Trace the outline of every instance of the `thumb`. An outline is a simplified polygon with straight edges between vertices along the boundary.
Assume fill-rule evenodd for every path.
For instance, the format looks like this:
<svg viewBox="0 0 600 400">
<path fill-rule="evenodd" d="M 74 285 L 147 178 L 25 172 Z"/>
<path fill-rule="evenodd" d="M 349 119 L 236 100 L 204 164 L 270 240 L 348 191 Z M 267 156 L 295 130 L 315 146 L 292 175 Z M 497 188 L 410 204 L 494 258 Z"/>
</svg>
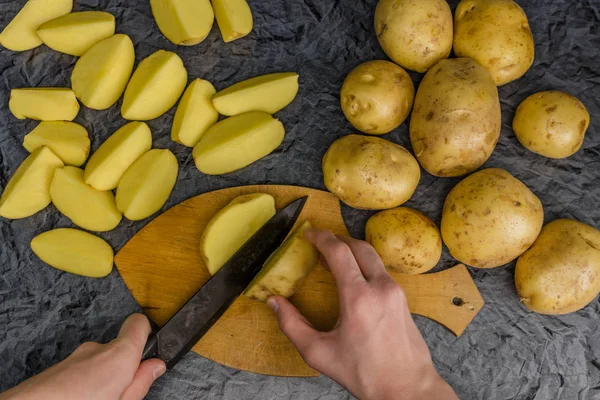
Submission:
<svg viewBox="0 0 600 400">
<path fill-rule="evenodd" d="M 142 400 L 147 394 L 153 382 L 161 376 L 166 370 L 165 362 L 157 358 L 144 361 L 141 363 L 131 383 L 121 396 L 120 400 Z"/>
</svg>

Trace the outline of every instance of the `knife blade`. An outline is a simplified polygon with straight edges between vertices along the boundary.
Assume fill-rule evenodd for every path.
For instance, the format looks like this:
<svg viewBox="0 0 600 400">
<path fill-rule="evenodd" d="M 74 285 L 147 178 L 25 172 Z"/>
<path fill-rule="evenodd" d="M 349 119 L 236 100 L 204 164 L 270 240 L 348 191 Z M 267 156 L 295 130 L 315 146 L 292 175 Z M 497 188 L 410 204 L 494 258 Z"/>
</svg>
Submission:
<svg viewBox="0 0 600 400">
<path fill-rule="evenodd" d="M 294 201 L 279 211 L 264 225 L 211 277 L 164 326 L 150 336 L 143 351 L 142 360 L 153 358 L 161 358 L 166 364 L 168 369 L 172 369 L 179 361 L 201 338 L 216 322 L 245 289 L 261 269 L 268 258 L 283 242 L 295 224 L 308 198 L 307 196 Z"/>
</svg>

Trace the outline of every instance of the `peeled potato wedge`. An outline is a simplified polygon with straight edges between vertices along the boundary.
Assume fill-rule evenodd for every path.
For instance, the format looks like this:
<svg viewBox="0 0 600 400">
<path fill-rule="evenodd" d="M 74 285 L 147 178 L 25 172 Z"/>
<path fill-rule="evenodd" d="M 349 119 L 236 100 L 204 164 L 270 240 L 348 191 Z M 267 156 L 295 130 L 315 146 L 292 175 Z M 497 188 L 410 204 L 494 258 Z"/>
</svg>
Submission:
<svg viewBox="0 0 600 400">
<path fill-rule="evenodd" d="M 169 40 L 175 44 L 179 45 L 190 46 L 195 45 L 203 41 L 208 35 L 212 27 L 214 20 L 214 14 L 209 0 L 150 0 L 151 9 L 155 20 L 162 34 Z"/>
<path fill-rule="evenodd" d="M 32 49 L 42 44 L 42 41 L 36 32 L 40 26 L 46 22 L 58 17 L 65 15 L 71 12 L 73 5 L 73 0 L 29 0 L 21 10 L 0 34 L 0 44 L 9 49 L 15 51 L 22 51 Z"/>
<path fill-rule="evenodd" d="M 59 121 L 47 122 L 39 122 L 37 127 L 24 137 L 23 145 L 25 149 L 31 153 L 44 145 L 54 152 L 62 161 L 65 165 L 81 166 L 86 160 L 89 155 L 90 149 L 90 141 L 87 130 L 82 126 L 76 123 Z"/>
<path fill-rule="evenodd" d="M 108 138 L 96 151 L 89 160 L 84 171 L 84 182 L 98 190 L 102 191 L 116 189 L 121 178 L 127 169 L 140 157 L 145 153 L 150 150 L 152 143 L 152 136 L 149 128 L 144 122 L 132 122 L 123 126 Z"/>
<path fill-rule="evenodd" d="M 230 116 L 249 111 L 262 111 L 273 114 L 290 104 L 294 99 L 298 91 L 298 74 L 294 72 L 286 72 L 282 73 L 276 73 L 255 77 L 235 84 L 217 93 L 213 97 L 213 103 L 218 112 L 223 115 Z"/>
<path fill-rule="evenodd" d="M 289 297 L 293 295 L 317 263 L 318 259 L 318 253 L 316 249 L 304 236 L 304 232 L 312 227 L 310 222 L 306 221 L 300 225 L 270 257 L 258 274 L 249 285 L 244 294 L 252 299 L 265 302 L 270 296 L 277 295 L 285 297 Z"/>
<path fill-rule="evenodd" d="M 45 263 L 57 269 L 78 275 L 97 278 L 106 276 L 112 271 L 114 254 L 110 245 L 100 238 L 86 232 L 68 228 L 61 228 L 42 233 L 34 238 L 31 242 L 31 247 L 34 253 Z"/>
<path fill-rule="evenodd" d="M 171 134 L 172 140 L 189 147 L 194 147 L 208 128 L 217 122 L 219 114 L 214 107 L 211 100 L 212 96 L 216 93 L 214 86 L 208 81 L 200 79 L 195 79 L 188 87 L 182 97 L 175 114 Z"/>
<path fill-rule="evenodd" d="M 72 87 L 78 99 L 87 107 L 92 109 L 101 110 L 108 108 L 114 104 L 124 92 L 133 70 L 135 55 L 133 43 L 127 35 L 117 34 L 101 41 L 92 46 L 76 63 L 71 76 Z"/>
<path fill-rule="evenodd" d="M 178 173 L 178 161 L 171 151 L 164 149 L 154 149 L 144 154 L 127 169 L 120 181 L 116 193 L 117 209 L 124 214 L 129 220 L 140 220 L 148 217 L 161 209 L 168 199 L 175 185 Z"/>
<path fill-rule="evenodd" d="M 58 168 L 63 167 L 63 163 L 51 150 L 46 147 L 41 147 L 26 158 L 13 175 L 6 186 L 0 198 L 0 216 L 11 219 L 18 219 L 28 217 L 43 209 L 50 204 L 51 200 L 49 192 L 49 189 L 54 172 Z"/>
<path fill-rule="evenodd" d="M 217 123 L 207 130 L 198 144 L 194 147 L 193 155 L 197 168 L 205 174 L 214 175 L 232 172 L 247 166 L 269 154 L 279 146 L 283 140 L 285 131 L 282 123 L 265 112 L 259 111 L 252 111 L 228 118 Z"/>
<path fill-rule="evenodd" d="M 150 120 L 158 117 L 173 107 L 183 92 L 187 83 L 187 72 L 180 57 L 174 53 L 163 50 L 159 50 L 140 62 L 125 90 L 121 113 L 124 119 L 133 120 Z"/>
<path fill-rule="evenodd" d="M 250 33 L 253 27 L 253 19 L 251 10 L 246 0 L 212 0 L 212 4 L 219 28 L 224 42 L 230 42 L 243 37 Z"/>
<path fill-rule="evenodd" d="M 67 88 L 20 88 L 11 90 L 9 105 L 9 109 L 14 116 L 19 119 L 24 119 L 28 118 L 36 120 L 47 121 L 72 121 L 78 114 L 80 107 L 73 91 Z"/>
<path fill-rule="evenodd" d="M 274 199 L 271 195 L 263 193 L 254 193 L 237 197 L 217 213 L 213 217 L 208 223 L 201 238 L 200 247 L 201 256 L 211 275 L 215 274 L 242 246 L 257 231 L 276 213 Z"/>
</svg>

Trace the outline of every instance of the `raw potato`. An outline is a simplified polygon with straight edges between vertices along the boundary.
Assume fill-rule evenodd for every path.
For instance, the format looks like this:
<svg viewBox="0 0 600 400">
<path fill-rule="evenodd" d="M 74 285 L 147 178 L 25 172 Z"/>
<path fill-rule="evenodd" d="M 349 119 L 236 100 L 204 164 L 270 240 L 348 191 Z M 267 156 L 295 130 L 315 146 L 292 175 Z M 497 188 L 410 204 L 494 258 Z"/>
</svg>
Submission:
<svg viewBox="0 0 600 400">
<path fill-rule="evenodd" d="M 414 153 L 423 168 L 433 175 L 443 177 L 456 177 L 474 171 L 483 165 L 491 155 L 499 138 L 501 127 L 501 112 L 497 89 L 488 71 L 470 59 L 462 58 L 441 61 L 428 71 L 418 88 L 410 124 L 410 137 Z"/>
<path fill-rule="evenodd" d="M 265 302 L 271 296 L 275 295 L 282 296 L 287 298 L 292 296 L 300 286 L 316 264 L 318 260 L 318 253 L 316 249 L 304 236 L 304 232 L 312 227 L 309 221 L 306 221 L 299 226 L 269 258 L 257 275 L 249 285 L 244 294 L 252 299 Z"/>
<path fill-rule="evenodd" d="M 81 56 L 95 44 L 102 40 L 114 35 L 115 29 L 115 19 L 113 15 L 109 13 L 100 11 L 87 11 L 83 12 L 74 12 L 47 22 L 38 29 L 37 34 L 40 38 L 47 46 L 56 51 L 76 56 Z"/>
<path fill-rule="evenodd" d="M 187 83 L 187 72 L 180 57 L 174 53 L 163 50 L 159 50 L 140 62 L 132 76 L 125 91 L 121 112 L 124 119 L 133 120 L 149 120 L 157 118 L 174 106 L 184 90 Z"/>
<path fill-rule="evenodd" d="M 15 17 L 5 28 L 0 34 L 0 44 L 9 49 L 15 51 L 22 51 L 32 49 L 42 44 L 42 41 L 36 32 L 41 25 L 48 21 L 71 12 L 73 5 L 73 0 L 29 0 Z"/>
<path fill-rule="evenodd" d="M 590 115 L 581 101 L 572 95 L 558 91 L 546 91 L 531 95 L 521 103 L 517 109 L 513 122 L 513 129 L 520 143 L 529 150 L 547 157 L 557 159 L 569 157 L 578 151 L 582 146 L 585 134 L 590 122 Z"/>
<path fill-rule="evenodd" d="M 34 238 L 31 242 L 31 247 L 34 253 L 45 263 L 57 269 L 78 275 L 97 278 L 106 276 L 112 271 L 114 254 L 110 245 L 100 238 L 86 232 L 68 228 L 61 228 L 42 233 Z"/>
<path fill-rule="evenodd" d="M 84 163 L 89 155 L 90 149 L 90 141 L 87 130 L 82 126 L 73 122 L 61 122 L 63 121 L 47 122 L 42 121 L 31 132 L 24 137 L 23 144 L 24 148 L 31 153 L 41 147 L 46 146 L 67 165 L 80 166 Z"/>
<path fill-rule="evenodd" d="M 346 78 L 343 84 L 340 95 L 342 111 L 351 124 L 357 129 L 367 134 L 385 134 L 398 127 L 407 117 L 412 107 L 415 93 L 414 84 L 406 71 L 397 65 L 387 61 L 377 60 L 363 63 L 354 69 Z"/>
<path fill-rule="evenodd" d="M 380 0 L 375 11 L 375 33 L 384 52 L 395 62 L 405 68 L 419 72 L 425 72 L 432 66 L 442 59 L 448 58 L 452 49 L 453 29 L 452 13 L 446 0 Z"/>
<path fill-rule="evenodd" d="M 150 0 L 153 16 L 160 30 L 166 38 L 175 44 L 179 45 L 190 46 L 195 45 L 203 41 L 209 33 L 213 25 L 214 19 L 214 14 L 209 0 Z"/>
<path fill-rule="evenodd" d="M 11 112 L 16 118 L 21 119 L 27 118 L 36 120 L 47 121 L 72 121 L 78 114 L 80 107 L 73 91 L 67 88 L 20 88 L 11 90 L 9 104 L 9 108 Z"/>
<path fill-rule="evenodd" d="M 259 111 L 251 111 L 228 118 L 217 123 L 207 130 L 198 144 L 194 147 L 193 155 L 197 168 L 205 174 L 214 175 L 232 172 L 245 167 L 269 154 L 277 148 L 283 140 L 285 134 L 285 130 L 282 123 L 265 112 Z"/>
<path fill-rule="evenodd" d="M 441 257 L 442 249 L 442 241 L 439 229 L 434 222 L 417 210 L 405 207 L 400 207 L 383 211 L 371 216 L 366 225 L 366 241 L 372 245 L 381 258 L 386 268 L 394 272 L 409 274 L 418 274 L 426 272 L 435 267 Z"/>
<path fill-rule="evenodd" d="M 452 189 L 445 201 L 442 215 L 441 228 L 442 237 L 452 256 L 462 263 L 479 268 L 494 268 L 510 262 L 527 250 L 533 243 L 541 230 L 544 216 L 541 202 L 523 183 L 503 169 L 491 168 L 476 172 L 463 180 Z"/>
<path fill-rule="evenodd" d="M 140 220 L 148 217 L 161 209 L 168 199 L 175 185 L 178 173 L 178 161 L 171 151 L 167 150 L 154 149 L 144 154 L 127 169 L 120 181 L 116 193 L 116 200 L 117 208 L 130 220 Z"/>
<path fill-rule="evenodd" d="M 472 59 L 489 70 L 496 84 L 500 86 L 519 78 L 530 68 L 534 59 L 534 42 L 526 14 L 517 3 L 511 0 L 462 0 L 456 8 L 454 23 L 454 52 L 457 57 L 467 57 Z"/>
<path fill-rule="evenodd" d="M 230 42 L 246 36 L 252 31 L 253 25 L 253 19 L 251 11 L 246 0 L 212 0 L 212 4 L 219 28 L 224 42 Z"/>
<path fill-rule="evenodd" d="M 117 34 L 96 44 L 85 53 L 76 63 L 71 76 L 72 87 L 78 99 L 87 107 L 98 110 L 102 110 L 110 107 L 121 97 L 132 73 L 135 57 L 133 43 L 127 35 Z"/>
<path fill-rule="evenodd" d="M 0 198 L 0 216 L 11 219 L 18 219 L 28 217 L 43 209 L 50 204 L 51 200 L 49 190 L 52 178 L 56 169 L 64 166 L 62 162 L 51 150 L 46 147 L 41 147 L 28 156 L 18 168 L 7 184 Z"/>
<path fill-rule="evenodd" d="M 344 203 L 354 208 L 378 210 L 396 207 L 407 201 L 413 194 L 420 180 L 420 168 L 413 156 L 403 147 L 381 138 L 357 135 L 348 135 L 335 141 L 329 148 L 323 159 L 322 166 L 325 186 Z"/>
<path fill-rule="evenodd" d="M 144 122 L 132 122 L 123 126 L 108 138 L 96 151 L 89 160 L 85 168 L 84 179 L 87 184 L 101 191 L 111 190 L 117 188 L 119 181 L 127 169 L 140 157 L 145 153 L 150 150 L 152 143 L 152 136 L 149 128 Z"/>
<path fill-rule="evenodd" d="M 214 86 L 208 81 L 200 79 L 195 79 L 188 87 L 184 93 L 177 108 L 174 118 L 171 134 L 172 140 L 189 147 L 195 146 L 207 130 L 218 121 L 219 114 L 214 107 L 211 100 L 212 96 L 216 93 Z"/>
<path fill-rule="evenodd" d="M 558 219 L 546 225 L 531 248 L 518 258 L 515 274 L 515 280 L 517 291 L 523 304 L 533 311 L 544 314 L 564 314 L 576 311 L 584 307 L 594 299 L 600 291 L 600 232 L 592 227 L 577 221 L 566 219 Z"/>
<path fill-rule="evenodd" d="M 270 114 L 276 113 L 291 103 L 294 99 L 298 91 L 298 74 L 294 72 L 284 72 L 259 76 L 237 83 L 217 93 L 213 97 L 213 103 L 218 112 L 223 115 L 230 116 L 250 111 L 263 111 Z"/>
<path fill-rule="evenodd" d="M 202 258 L 211 275 L 215 274 L 242 246 L 257 231 L 276 213 L 273 196 L 262 193 L 254 193 L 237 197 L 221 210 L 208 222 L 201 238 L 200 247 Z"/>
</svg>

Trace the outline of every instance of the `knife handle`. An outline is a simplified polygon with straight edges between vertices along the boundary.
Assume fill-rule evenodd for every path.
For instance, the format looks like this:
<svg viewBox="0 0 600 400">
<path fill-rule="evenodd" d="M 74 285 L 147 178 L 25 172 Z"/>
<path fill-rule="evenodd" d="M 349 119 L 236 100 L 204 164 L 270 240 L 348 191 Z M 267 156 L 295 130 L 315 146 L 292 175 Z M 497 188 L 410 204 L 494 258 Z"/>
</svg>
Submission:
<svg viewBox="0 0 600 400">
<path fill-rule="evenodd" d="M 142 353 L 141 361 L 149 359 L 158 357 L 158 339 L 157 334 L 159 327 L 148 317 L 152 330 L 149 336 Z"/>
</svg>

